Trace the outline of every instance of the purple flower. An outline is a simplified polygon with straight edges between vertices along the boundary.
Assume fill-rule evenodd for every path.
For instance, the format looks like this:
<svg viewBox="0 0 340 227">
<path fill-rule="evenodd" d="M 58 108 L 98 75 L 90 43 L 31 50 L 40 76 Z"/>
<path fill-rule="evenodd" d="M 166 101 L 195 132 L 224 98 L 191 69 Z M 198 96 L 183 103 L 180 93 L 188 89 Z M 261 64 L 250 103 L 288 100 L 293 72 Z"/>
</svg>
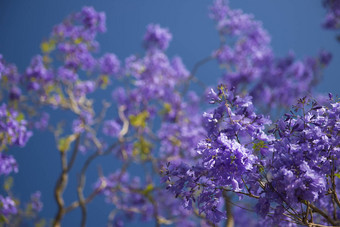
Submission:
<svg viewBox="0 0 340 227">
<path fill-rule="evenodd" d="M 19 100 L 20 98 L 22 93 L 20 88 L 16 86 L 12 87 L 9 93 L 9 98 L 12 100 Z"/>
<path fill-rule="evenodd" d="M 41 211 L 43 207 L 43 203 L 41 201 L 41 192 L 39 191 L 36 192 L 31 195 L 31 204 L 32 208 L 35 212 L 39 212 Z"/>
<path fill-rule="evenodd" d="M 95 89 L 95 85 L 94 81 L 88 81 L 90 80 L 86 81 L 79 82 L 75 85 L 74 89 L 74 93 L 76 97 L 80 97 L 85 95 L 89 93 L 92 93 Z"/>
<path fill-rule="evenodd" d="M 74 72 L 74 70 L 63 67 L 60 67 L 58 70 L 58 75 L 62 81 L 65 81 L 74 82 L 78 79 L 78 75 Z"/>
<path fill-rule="evenodd" d="M 111 137 L 118 137 L 119 133 L 121 129 L 120 123 L 119 125 L 117 122 L 118 121 L 110 120 L 104 122 L 103 131 L 104 134 Z"/>
<path fill-rule="evenodd" d="M 170 32 L 165 28 L 161 28 L 160 25 L 156 24 L 149 24 L 147 27 L 147 31 L 144 37 L 144 44 L 147 49 L 157 48 L 161 50 L 165 50 L 167 49 L 172 38 L 172 36 Z"/>
<path fill-rule="evenodd" d="M 108 75 L 112 75 L 118 73 L 118 72 L 120 68 L 120 62 L 118 59 L 116 55 L 112 54 L 105 54 L 99 61 L 100 72 L 103 74 Z"/>
<path fill-rule="evenodd" d="M 171 62 L 171 64 L 176 73 L 176 76 L 181 79 L 185 79 L 185 78 L 189 77 L 190 73 L 189 72 L 186 68 L 182 61 L 183 60 L 179 57 L 174 57 Z"/>
<path fill-rule="evenodd" d="M 2 104 L 0 107 L 0 135 L 2 135 L 3 140 L 0 140 L 0 150 L 4 149 L 8 145 L 12 145 L 14 144 L 22 147 L 23 146 L 25 145 L 32 134 L 32 132 L 28 131 L 26 127 L 27 126 L 27 122 L 23 119 L 25 117 L 12 109 L 8 109 L 6 104 Z"/>
<path fill-rule="evenodd" d="M 326 9 L 328 10 L 327 14 L 323 23 L 323 27 L 327 29 L 339 29 L 340 23 L 340 2 L 337 0 L 323 0 L 323 4 Z"/>
<path fill-rule="evenodd" d="M 42 112 L 40 119 L 35 122 L 34 124 L 35 128 L 39 129 L 40 130 L 44 130 L 48 127 L 49 119 L 50 117 L 48 113 L 44 112 L 43 114 Z"/>
<path fill-rule="evenodd" d="M 82 11 L 77 15 L 81 18 L 82 18 L 82 21 L 85 26 L 93 30 L 97 30 L 100 32 L 105 32 L 106 30 L 106 25 L 105 20 L 106 22 L 106 17 L 104 13 L 102 12 L 99 13 L 95 11 L 96 10 L 92 7 L 91 7 L 85 6 L 87 7 L 83 7 Z"/>
<path fill-rule="evenodd" d="M 319 54 L 319 58 L 322 65 L 327 66 L 329 64 L 332 59 L 332 54 L 329 52 L 325 51 L 321 51 Z"/>
<path fill-rule="evenodd" d="M 28 89 L 37 90 L 48 84 L 50 82 L 51 82 L 54 76 L 52 72 L 47 68 L 46 67 L 43 61 L 43 57 L 40 55 L 36 55 L 32 60 L 29 67 L 26 69 L 25 76 L 29 83 Z"/>
<path fill-rule="evenodd" d="M 16 161 L 13 156 L 9 155 L 6 155 L 2 153 L 0 153 L 0 175 L 8 175 L 12 172 L 18 173 L 18 166 Z"/>
<path fill-rule="evenodd" d="M 3 216 L 7 217 L 11 214 L 16 214 L 17 212 L 17 210 L 15 202 L 9 197 L 4 197 L 0 195 L 0 214 L 5 215 Z"/>
<path fill-rule="evenodd" d="M 75 119 L 72 124 L 72 129 L 73 133 L 80 133 L 84 132 L 84 126 L 83 122 L 79 119 Z"/>
<path fill-rule="evenodd" d="M 256 206 L 256 210 L 259 215 L 263 218 L 267 215 L 270 209 L 270 203 L 266 198 L 260 197 L 260 198 Z"/>
<path fill-rule="evenodd" d="M 0 56 L 0 80 L 2 77 L 3 73 L 5 69 L 5 66 L 3 62 L 3 57 L 1 53 Z"/>
</svg>

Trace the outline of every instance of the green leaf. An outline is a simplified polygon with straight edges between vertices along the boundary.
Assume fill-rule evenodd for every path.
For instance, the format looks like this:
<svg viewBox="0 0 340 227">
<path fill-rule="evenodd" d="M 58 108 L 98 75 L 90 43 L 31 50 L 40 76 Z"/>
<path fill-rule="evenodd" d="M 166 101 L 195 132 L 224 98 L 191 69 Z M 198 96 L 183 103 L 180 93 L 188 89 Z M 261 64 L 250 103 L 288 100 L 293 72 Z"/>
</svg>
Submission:
<svg viewBox="0 0 340 227">
<path fill-rule="evenodd" d="M 40 219 L 39 221 L 35 223 L 35 227 L 42 227 L 46 226 L 46 220 L 44 219 Z"/>
<path fill-rule="evenodd" d="M 265 141 L 260 141 L 258 142 L 253 144 L 253 147 L 254 151 L 258 152 L 259 151 L 263 148 L 268 148 L 268 146 L 263 142 Z"/>
<path fill-rule="evenodd" d="M 75 140 L 76 136 L 73 134 L 69 136 L 68 137 L 59 139 L 58 146 L 58 150 L 62 152 L 66 152 L 69 148 L 72 142 Z"/>
<path fill-rule="evenodd" d="M 16 118 L 16 120 L 20 122 L 21 121 L 25 119 L 25 117 L 23 113 L 19 113 L 19 114 Z"/>
<path fill-rule="evenodd" d="M 181 141 L 177 138 L 173 136 L 172 135 L 169 139 L 172 143 L 174 146 L 180 147 L 181 145 Z"/>
<path fill-rule="evenodd" d="M 258 170 L 261 174 L 264 173 L 264 169 L 265 170 L 263 165 L 256 165 L 258 166 Z"/>
<path fill-rule="evenodd" d="M 334 175 L 339 178 L 340 178 L 340 173 L 335 173 Z"/>
<path fill-rule="evenodd" d="M 160 112 L 160 114 L 164 115 L 170 113 L 172 109 L 172 107 L 170 103 L 164 103 L 163 108 Z"/>
<path fill-rule="evenodd" d="M 149 183 L 143 191 L 142 194 L 147 195 L 154 190 L 154 186 L 151 182 L 150 185 Z"/>
<path fill-rule="evenodd" d="M 107 75 L 102 75 L 101 78 L 101 89 L 105 89 L 108 85 L 110 81 L 109 76 Z"/>
<path fill-rule="evenodd" d="M 4 188 L 6 191 L 10 191 L 11 187 L 12 188 L 14 180 L 13 181 L 13 177 L 9 177 L 5 180 L 4 184 Z"/>
<path fill-rule="evenodd" d="M 79 38 L 75 39 L 74 42 L 76 44 L 80 44 L 83 40 L 80 36 Z"/>
<path fill-rule="evenodd" d="M 140 137 L 140 139 L 136 142 L 134 144 L 133 152 L 133 156 L 137 156 L 140 155 L 141 159 L 144 160 L 147 158 L 150 153 L 152 146 L 152 144 L 148 141 L 143 138 L 145 137 Z"/>
<path fill-rule="evenodd" d="M 41 46 L 40 46 L 43 53 L 48 53 L 54 50 L 55 48 L 55 41 L 51 39 L 51 40 L 43 42 L 42 44 L 41 42 Z"/>
<path fill-rule="evenodd" d="M 8 223 L 8 221 L 4 215 L 0 215 L 0 223 Z"/>
<path fill-rule="evenodd" d="M 146 126 L 146 121 L 149 116 L 149 112 L 145 110 L 145 111 L 142 112 L 137 115 L 130 115 L 129 118 L 131 125 L 138 128 L 138 127 L 145 128 Z"/>
</svg>

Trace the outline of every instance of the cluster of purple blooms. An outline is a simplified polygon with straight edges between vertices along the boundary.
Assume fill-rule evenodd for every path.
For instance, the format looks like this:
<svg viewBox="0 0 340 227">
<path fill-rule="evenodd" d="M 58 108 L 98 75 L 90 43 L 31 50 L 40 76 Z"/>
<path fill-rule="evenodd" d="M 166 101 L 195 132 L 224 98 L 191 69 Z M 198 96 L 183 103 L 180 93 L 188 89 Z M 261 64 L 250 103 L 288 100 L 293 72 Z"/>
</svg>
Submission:
<svg viewBox="0 0 340 227">
<path fill-rule="evenodd" d="M 339 185 L 338 177 L 336 176 L 339 171 L 339 148 L 340 142 L 339 138 L 340 126 L 340 101 L 336 99 L 331 95 L 326 105 L 322 106 L 313 101 L 309 101 L 305 98 L 300 99 L 294 112 L 287 113 L 284 118 L 279 120 L 270 132 L 274 133 L 276 137 L 275 141 L 272 145 L 272 155 L 266 158 L 266 162 L 265 169 L 267 176 L 263 181 L 267 181 L 258 206 L 259 212 L 264 218 L 272 208 L 270 204 L 274 202 L 278 204 L 275 208 L 276 221 L 280 221 L 280 214 L 282 219 L 285 212 L 290 214 L 291 218 L 298 223 L 307 224 L 313 214 L 308 214 L 305 208 L 301 208 L 301 204 L 305 205 L 315 212 L 315 206 L 329 214 L 329 217 L 316 212 L 317 213 L 320 224 L 325 224 L 338 225 L 339 221 L 338 217 L 340 204 L 337 196 L 337 192 Z M 291 215 L 294 213 L 299 215 Z"/>
<path fill-rule="evenodd" d="M 27 128 L 27 123 L 21 113 L 20 115 L 17 111 L 10 109 L 12 108 L 8 108 L 6 104 L 2 104 L 0 107 L 0 134 L 2 139 L 1 142 L 1 150 L 5 148 L 9 145 L 15 145 L 23 147 L 27 142 L 29 138 L 32 134 Z"/>
<path fill-rule="evenodd" d="M 317 83 L 320 78 L 322 68 L 328 65 L 331 59 L 331 55 L 325 51 L 321 51 L 319 57 L 313 58 L 307 58 L 303 60 L 296 60 L 293 53 L 288 54 L 288 56 L 282 58 L 278 58 L 274 56 L 270 43 L 270 37 L 265 29 L 263 29 L 261 22 L 254 20 L 253 15 L 244 13 L 240 10 L 234 10 L 230 8 L 227 1 L 223 0 L 217 0 L 210 9 L 210 17 L 216 22 L 216 26 L 221 38 L 221 45 L 212 55 L 225 70 L 220 82 L 226 84 L 230 88 L 235 87 L 238 92 L 246 92 L 252 96 L 255 104 L 263 108 L 268 112 L 270 108 L 278 108 L 283 107 L 288 108 L 299 98 L 311 93 L 313 88 Z"/>
<path fill-rule="evenodd" d="M 327 14 L 323 23 L 323 26 L 327 29 L 329 29 L 336 30 L 340 28 L 340 1 L 338 0 L 323 0 L 324 7 L 328 10 Z"/>
<path fill-rule="evenodd" d="M 15 65 L 7 63 L 0 54 L 0 71 L 1 97 L 9 103 L 0 105 L 0 175 L 6 176 L 19 170 L 15 158 L 3 152 L 12 145 L 24 146 L 31 135 L 31 128 L 42 130 L 48 129 L 50 116 L 43 108 L 50 107 L 73 113 L 72 126 L 63 131 L 56 127 L 55 134 L 58 149 L 62 155 L 73 149 L 72 157 L 76 158 L 78 150 L 88 157 L 82 169 L 80 179 L 85 177 L 87 166 L 98 156 L 112 154 L 120 163 L 111 174 L 100 174 L 91 194 L 86 198 L 83 191 L 85 186 L 81 179 L 77 189 L 78 200 L 66 208 L 62 194 L 68 184 L 65 175 L 71 170 L 74 160 L 63 162 L 63 171 L 56 185 L 55 194 L 59 209 L 53 224 L 58 227 L 63 216 L 77 204 L 82 208 L 82 226 L 86 220 L 86 204 L 97 195 L 103 195 L 107 203 L 114 205 L 109 218 L 108 226 L 123 226 L 128 220 L 155 221 L 156 225 L 192 226 L 213 226 L 226 218 L 230 220 L 234 214 L 236 226 L 247 220 L 268 226 L 281 225 L 303 225 L 324 224 L 339 225 L 340 205 L 337 193 L 340 188 L 338 167 L 340 163 L 339 154 L 340 106 L 339 101 L 331 96 L 322 106 L 305 98 L 300 99 L 295 109 L 273 124 L 269 117 L 256 113 L 256 105 L 268 113 L 273 108 L 288 108 L 298 98 L 312 92 L 320 77 L 322 69 L 331 61 L 331 54 L 322 51 L 319 57 L 296 60 L 292 53 L 282 59 L 274 56 L 267 33 L 253 16 L 230 8 L 227 1 L 216 0 L 210 10 L 210 16 L 216 23 L 221 40 L 221 46 L 211 54 L 225 70 L 217 90 L 211 89 L 208 95 L 209 103 L 216 106 L 201 114 L 201 97 L 193 91 L 187 91 L 188 85 L 196 76 L 189 72 L 180 57 L 169 58 L 166 53 L 173 35 L 168 30 L 157 24 L 148 24 L 144 38 L 145 56 L 133 55 L 122 61 L 113 53 L 106 53 L 98 58 L 99 44 L 96 40 L 97 33 L 106 32 L 105 14 L 88 7 L 68 17 L 60 24 L 55 26 L 49 38 L 41 44 L 42 54 L 34 57 L 24 73 L 19 73 Z M 6 219 L 18 217 L 20 208 L 10 196 L 0 196 L 0 216 Z M 112 91 L 113 107 L 104 101 L 101 113 L 94 106 L 91 94 L 100 89 Z M 330 9 L 325 26 L 333 29 L 338 27 L 339 5 L 337 1 L 324 1 L 326 7 Z M 37 214 L 43 209 L 40 191 L 32 194 L 28 207 Z M 255 219 L 241 209 L 228 209 L 235 199 L 231 195 L 237 195 L 241 205 L 257 212 Z M 128 171 L 131 165 L 143 166 L 143 175 L 134 175 Z M 248 197 L 256 201 L 248 203 Z M 31 104 L 37 110 L 32 112 Z"/>
<path fill-rule="evenodd" d="M 169 190 L 184 199 L 184 204 L 188 209 L 192 209 L 193 203 L 197 201 L 199 212 L 205 214 L 206 218 L 214 222 L 218 222 L 225 217 L 225 213 L 219 211 L 223 191 L 244 192 L 248 187 L 246 182 L 255 182 L 259 176 L 259 170 L 260 158 L 268 153 L 268 147 L 266 144 L 272 143 L 273 137 L 267 135 L 264 131 L 265 126 L 272 122 L 266 117 L 256 114 L 250 96 L 243 97 L 235 95 L 234 91 L 229 91 L 226 86 L 220 84 L 217 94 L 213 89 L 209 94 L 210 103 L 218 104 L 217 108 L 203 114 L 203 120 L 207 134 L 207 137 L 199 142 L 196 149 L 199 160 L 192 166 L 182 163 L 176 165 L 172 164 L 168 166 L 163 180 L 167 182 Z M 254 152 L 253 147 L 258 149 Z"/>
<path fill-rule="evenodd" d="M 9 107 L 3 103 L 0 107 L 0 175 L 8 176 L 11 172 L 18 173 L 18 165 L 15 159 L 12 155 L 5 154 L 5 151 L 9 148 L 13 146 L 17 146 L 24 147 L 31 136 L 32 132 L 27 129 L 27 123 L 22 114 L 20 114 L 16 111 Z M 4 197 L 0 194 L 0 214 L 1 218 L 5 218 L 9 216 L 17 213 L 16 205 L 12 197 L 8 196 Z"/>
<path fill-rule="evenodd" d="M 220 210 L 225 192 L 233 192 L 239 195 L 240 200 L 246 196 L 258 200 L 254 207 L 259 215 L 263 218 L 262 222 L 269 226 L 274 225 L 286 226 L 290 222 L 303 225 L 309 225 L 313 223 L 337 225 L 340 205 L 337 193 L 340 184 L 338 180 L 340 107 L 339 100 L 335 99 L 330 95 L 327 105 L 322 106 L 313 101 L 309 101 L 305 98 L 300 99 L 294 110 L 288 113 L 274 124 L 269 131 L 264 130 L 266 125 L 270 124 L 269 119 L 255 113 L 249 96 L 242 97 L 234 95 L 232 91 L 226 91 L 225 86 L 220 86 L 218 93 L 211 91 L 210 95 L 211 103 L 219 103 L 213 111 L 204 114 L 207 132 L 207 138 L 198 143 L 196 150 L 200 159 L 195 165 L 179 164 L 169 164 L 164 172 L 164 179 L 168 185 L 168 189 L 183 200 L 186 208 L 191 209 L 197 206 L 200 212 L 205 214 L 206 218 L 215 223 L 226 217 L 225 213 Z"/>
<path fill-rule="evenodd" d="M 123 115 L 129 120 L 129 131 L 125 137 L 131 137 L 135 139 L 126 143 L 121 143 L 120 148 L 115 151 L 125 165 L 132 161 L 146 165 L 151 164 L 157 169 L 164 163 L 168 161 L 177 161 L 187 158 L 191 159 L 194 153 L 194 146 L 203 137 L 204 133 L 199 112 L 199 97 L 193 92 L 184 95 L 180 92 L 182 85 L 189 77 L 189 73 L 179 57 L 174 57 L 171 61 L 164 52 L 168 46 L 172 36 L 167 30 L 153 24 L 148 26 L 144 41 L 146 52 L 144 57 L 131 56 L 126 59 L 118 77 L 125 84 L 129 84 L 129 89 L 118 87 L 113 92 L 113 97 L 119 107 L 124 107 Z M 141 221 L 148 221 L 155 219 L 157 224 L 174 224 L 178 226 L 194 226 L 196 217 L 189 211 L 180 206 L 182 202 L 172 197 L 171 193 L 165 190 L 163 185 L 159 183 L 159 177 L 155 178 L 147 171 L 143 177 L 130 175 L 128 171 L 119 171 L 106 177 L 101 177 L 94 188 L 105 195 L 107 202 L 114 204 L 117 210 L 116 219 L 112 222 L 119 227 L 121 222 L 138 218 L 137 214 L 141 214 Z M 120 118 L 104 121 L 103 134 L 119 139 L 124 123 Z M 156 128 L 152 126 L 161 119 L 161 125 Z"/>
</svg>

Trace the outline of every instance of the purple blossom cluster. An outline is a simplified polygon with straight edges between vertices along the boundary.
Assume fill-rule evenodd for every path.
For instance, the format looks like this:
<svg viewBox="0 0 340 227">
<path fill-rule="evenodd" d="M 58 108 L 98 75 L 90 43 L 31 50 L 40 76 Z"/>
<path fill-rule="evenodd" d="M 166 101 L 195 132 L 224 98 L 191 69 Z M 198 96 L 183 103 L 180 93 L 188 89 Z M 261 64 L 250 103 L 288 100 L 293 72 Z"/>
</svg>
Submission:
<svg viewBox="0 0 340 227">
<path fill-rule="evenodd" d="M 167 49 L 172 38 L 172 36 L 168 29 L 160 27 L 160 25 L 156 24 L 149 24 L 147 27 L 147 31 L 144 37 L 144 44 L 147 49 L 151 49 L 155 48 L 161 50 L 165 50 Z"/>
<path fill-rule="evenodd" d="M 0 107 L 0 175 L 4 175 L 6 176 L 13 172 L 16 173 L 18 172 L 18 165 L 14 157 L 11 155 L 4 154 L 4 150 L 6 150 L 10 147 L 15 145 L 21 147 L 25 146 L 28 140 L 32 136 L 32 132 L 27 129 L 27 122 L 24 118 L 24 116 L 11 108 L 9 108 L 4 102 Z M 6 219 L 9 215 L 18 213 L 17 212 L 16 204 L 10 196 L 4 197 L 0 194 L 0 216 Z"/>
<path fill-rule="evenodd" d="M 21 80 L 22 76 L 18 72 L 18 71 L 17 67 L 13 64 L 7 63 L 1 54 L 0 55 L 0 84 L 2 84 L 2 88 L 0 92 L 0 94 L 5 96 L 8 95 L 9 99 L 9 100 L 14 101 L 20 100 L 21 94 L 22 92 L 18 84 Z"/>
<path fill-rule="evenodd" d="M 225 70 L 222 77 L 221 82 L 225 84 L 230 88 L 235 87 L 238 92 L 246 92 L 252 96 L 256 105 L 261 106 L 268 112 L 270 108 L 284 107 L 289 108 L 298 98 L 311 93 L 313 88 L 317 83 L 320 78 L 322 68 L 328 64 L 331 58 L 331 54 L 322 51 L 319 57 L 302 60 L 296 60 L 292 53 L 283 58 L 278 58 L 274 56 L 270 43 L 270 37 L 265 29 L 263 29 L 261 22 L 255 20 L 253 15 L 244 13 L 240 10 L 234 10 L 230 8 L 227 1 L 223 0 L 216 0 L 210 10 L 210 17 L 216 22 L 218 31 L 221 38 L 221 46 L 212 55 Z"/>
<path fill-rule="evenodd" d="M 113 221 L 114 226 L 125 226 L 122 224 L 135 219 L 143 222 L 150 221 L 155 218 L 159 224 L 190 227 L 196 226 L 197 221 L 191 214 L 191 212 L 183 207 L 181 201 L 176 199 L 172 199 L 171 193 L 166 190 L 158 188 L 149 178 L 145 183 L 139 176 L 132 177 L 126 172 L 118 171 L 106 177 L 101 177 L 95 185 L 96 190 L 105 195 L 107 202 L 115 205 L 117 213 Z M 202 226 L 206 226 L 204 220 L 202 222 Z"/>
<path fill-rule="evenodd" d="M 286 226 L 288 222 L 304 225 L 308 225 L 313 223 L 338 225 L 340 221 L 337 217 L 340 206 L 337 192 L 339 185 L 338 177 L 339 143 L 340 102 L 331 96 L 326 105 L 321 106 L 315 101 L 308 101 L 306 97 L 299 100 L 294 110 L 287 114 L 273 125 L 270 130 L 266 131 L 264 126 L 270 124 L 269 119 L 255 113 L 249 96 L 244 97 L 236 96 L 222 85 L 217 93 L 212 90 L 209 95 L 210 103 L 219 104 L 212 112 L 204 114 L 206 128 L 208 133 L 207 138 L 199 143 L 196 150 L 200 158 L 194 165 L 190 166 L 184 163 L 176 164 L 168 164 L 164 174 L 164 181 L 168 184 L 168 189 L 183 200 L 186 208 L 191 209 L 197 205 L 200 213 L 204 213 L 207 219 L 215 223 L 226 217 L 224 213 L 218 209 L 226 192 L 233 192 L 242 198 L 245 196 L 259 200 L 254 208 L 267 225 L 273 225 Z"/>
<path fill-rule="evenodd" d="M 2 217 L 6 217 L 10 215 L 18 213 L 17 212 L 17 210 L 15 202 L 9 197 L 4 197 L 0 195 L 0 214 Z"/>
<path fill-rule="evenodd" d="M 178 161 L 183 159 L 192 160 L 196 156 L 194 149 L 197 142 L 203 138 L 205 131 L 202 125 L 202 119 L 199 113 L 199 97 L 193 92 L 189 92 L 184 96 L 180 91 L 189 77 L 189 73 L 179 57 L 175 57 L 170 60 L 164 51 L 168 45 L 171 35 L 167 30 L 155 25 L 149 25 L 144 40 L 146 50 L 145 57 L 129 56 L 121 68 L 122 75 L 118 78 L 130 86 L 128 90 L 120 87 L 113 90 L 113 97 L 120 109 L 125 110 L 120 113 L 130 121 L 126 138 L 135 138 L 127 143 L 121 143 L 120 148 L 116 150 L 124 164 L 132 162 L 152 163 L 153 168 L 159 169 L 161 165 L 169 161 Z M 117 224 L 123 220 L 137 218 L 136 214 L 141 214 L 144 221 L 155 219 L 159 224 L 173 224 L 177 226 L 194 226 L 196 217 L 192 217 L 192 212 L 181 207 L 181 201 L 171 197 L 170 193 L 164 189 L 163 185 L 159 185 L 159 177 L 151 176 L 149 172 L 145 172 L 145 177 L 134 177 L 130 181 L 128 171 L 114 173 L 107 177 L 101 177 L 95 187 L 101 194 L 105 195 L 106 201 L 115 205 L 121 214 L 116 216 L 113 222 Z M 104 134 L 123 141 L 120 137 L 124 124 L 122 117 L 103 122 L 103 130 Z"/>
<path fill-rule="evenodd" d="M 266 175 L 266 186 L 257 207 L 259 212 L 262 216 L 266 216 L 271 209 L 269 204 L 274 202 L 278 204 L 275 209 L 275 214 L 283 216 L 284 212 L 288 211 L 304 213 L 301 209 L 301 204 L 317 204 L 320 209 L 328 208 L 336 211 L 338 205 L 329 202 L 333 200 L 334 203 L 339 200 L 335 199 L 338 182 L 337 176 L 339 163 L 339 126 L 340 106 L 339 100 L 335 100 L 331 97 L 328 101 L 328 105 L 322 106 L 313 101 L 309 101 L 305 98 L 300 99 L 296 108 L 296 113 L 292 112 L 285 115 L 285 117 L 277 122 L 275 128 L 271 130 L 276 134 L 276 139 L 273 145 L 273 155 L 267 156 Z M 329 220 L 322 220 L 322 224 L 333 224 L 339 222 L 336 216 Z M 329 203 L 320 205 L 320 200 L 328 196 Z M 306 217 L 308 220 L 308 213 Z"/>
<path fill-rule="evenodd" d="M 109 121 L 105 121 L 104 124 L 103 129 L 103 133 L 108 136 L 114 137 L 118 137 L 119 134 L 121 130 L 121 128 L 120 124 L 116 121 L 112 120 L 107 120 Z"/>
<path fill-rule="evenodd" d="M 323 4 L 326 9 L 328 10 L 327 14 L 323 23 L 323 27 L 327 29 L 330 29 L 335 30 L 340 28 L 340 1 L 338 0 L 323 0 Z"/>
<path fill-rule="evenodd" d="M 101 68 L 101 73 L 107 75 L 113 75 L 118 73 L 120 68 L 120 62 L 117 57 L 116 55 L 112 54 L 106 54 L 99 60 L 100 70 Z"/>
<path fill-rule="evenodd" d="M 0 148 L 1 151 L 9 146 L 14 145 L 24 147 L 28 140 L 32 135 L 32 132 L 27 129 L 27 123 L 23 115 L 12 109 L 7 107 L 7 106 L 4 102 L 0 107 Z"/>
<path fill-rule="evenodd" d="M 42 192 L 38 191 L 36 192 L 31 195 L 31 199 L 30 203 L 33 211 L 38 212 L 40 212 L 41 211 L 43 207 L 43 203 L 41 201 L 41 193 Z"/>
<path fill-rule="evenodd" d="M 13 156 L 0 153 L 0 175 L 8 175 L 12 172 L 18 173 L 18 166 L 16 161 Z"/>
<path fill-rule="evenodd" d="M 184 199 L 187 208 L 191 209 L 194 201 L 196 202 L 200 213 L 204 213 L 208 219 L 214 222 L 218 222 L 225 217 L 224 213 L 218 210 L 219 204 L 224 190 L 239 192 L 245 191 L 249 189 L 245 182 L 255 182 L 259 175 L 260 157 L 268 154 L 268 144 L 274 139 L 264 132 L 265 126 L 271 123 L 269 119 L 261 115 L 255 114 L 253 105 L 249 96 L 242 97 L 235 95 L 233 90 L 228 90 L 226 86 L 220 84 L 217 94 L 213 89 L 209 94 L 210 103 L 219 105 L 214 110 L 204 113 L 204 123 L 207 133 L 207 137 L 199 142 L 196 149 L 199 160 L 191 167 L 182 163 L 177 165 L 171 164 L 165 172 L 164 180 L 167 182 L 169 190 Z M 257 191 L 256 186 L 250 191 Z M 258 149 L 254 152 L 253 147 Z"/>
</svg>

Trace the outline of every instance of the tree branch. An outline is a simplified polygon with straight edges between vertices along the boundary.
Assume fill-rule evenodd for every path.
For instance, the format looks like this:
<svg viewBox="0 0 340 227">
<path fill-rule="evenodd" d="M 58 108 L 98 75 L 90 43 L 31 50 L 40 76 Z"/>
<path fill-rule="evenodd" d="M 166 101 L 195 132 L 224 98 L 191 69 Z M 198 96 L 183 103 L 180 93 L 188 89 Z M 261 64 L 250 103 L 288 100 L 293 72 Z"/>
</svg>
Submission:
<svg viewBox="0 0 340 227">
<path fill-rule="evenodd" d="M 226 214 L 227 218 L 225 226 L 228 227 L 234 227 L 234 218 L 232 212 L 232 204 L 230 202 L 230 198 L 227 194 L 226 191 L 224 191 L 222 192 L 226 208 Z"/>
</svg>

